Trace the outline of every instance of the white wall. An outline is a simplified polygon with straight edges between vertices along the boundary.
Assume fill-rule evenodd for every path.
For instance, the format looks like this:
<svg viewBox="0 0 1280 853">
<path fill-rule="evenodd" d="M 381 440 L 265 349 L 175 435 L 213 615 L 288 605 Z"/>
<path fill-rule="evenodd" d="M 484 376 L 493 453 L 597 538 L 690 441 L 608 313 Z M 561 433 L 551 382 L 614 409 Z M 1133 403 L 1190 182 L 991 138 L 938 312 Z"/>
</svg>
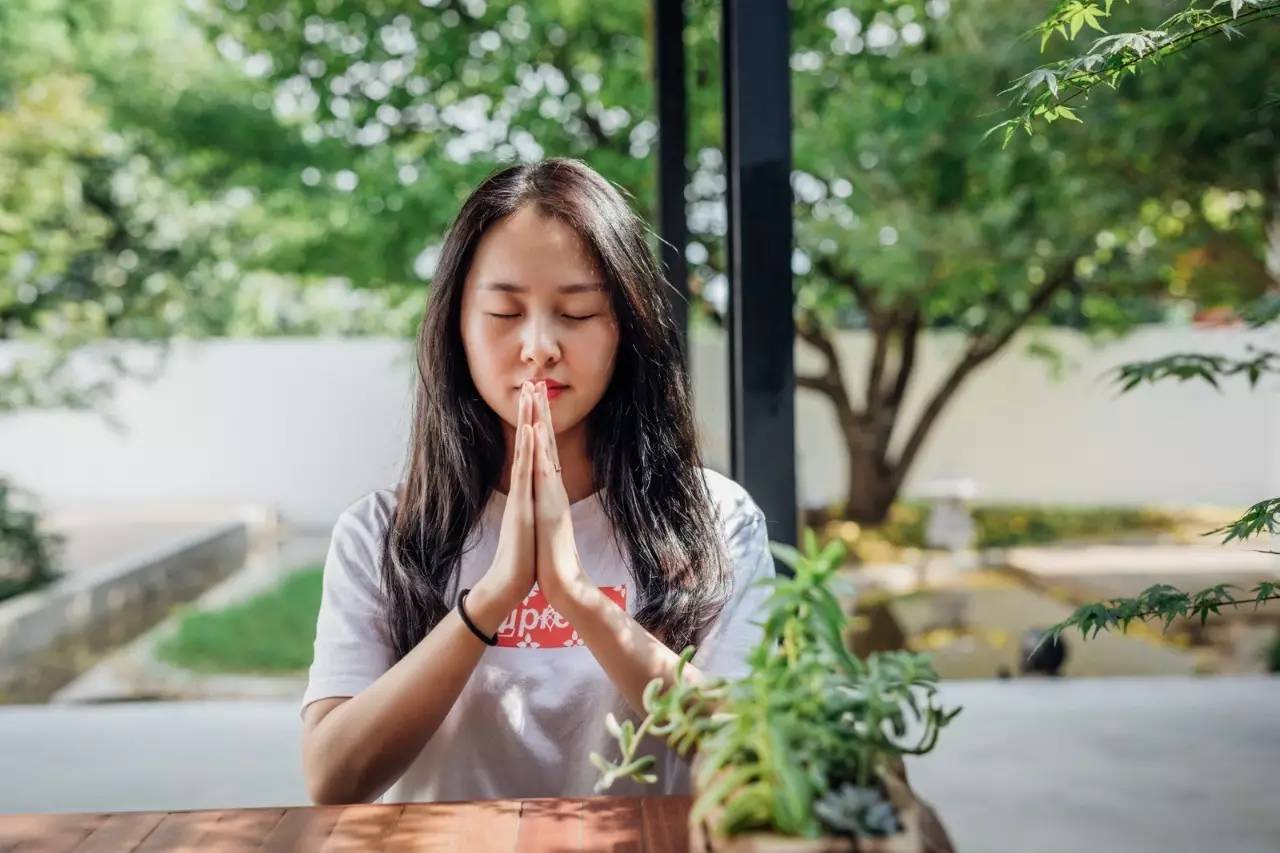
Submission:
<svg viewBox="0 0 1280 853">
<path fill-rule="evenodd" d="M 1280 333 L 1233 330 L 1148 328 L 1110 345 L 1099 346 L 1070 331 L 1039 332 L 1017 341 L 972 377 L 938 421 L 907 484 L 908 491 L 933 478 L 965 476 L 977 479 L 982 499 L 1083 503 L 1246 504 L 1280 493 L 1280 384 L 1273 375 L 1251 391 L 1243 378 L 1224 382 L 1220 393 L 1202 381 L 1145 385 L 1121 396 L 1110 374 L 1118 364 L 1181 352 L 1245 354 L 1250 343 L 1280 348 Z M 831 408 L 812 392 L 802 392 L 797 402 L 798 445 L 807 499 L 818 502 L 840 498 L 845 488 L 842 453 Z M 919 370 L 907 397 L 910 421 L 956 360 L 962 341 L 955 335 L 935 334 L 925 338 Z M 1027 357 L 1026 346 L 1032 339 L 1049 343 L 1065 355 L 1068 372 L 1054 381 L 1045 362 Z M 841 340 L 841 354 L 860 382 L 870 356 L 867 336 L 848 335 Z M 820 358 L 802 344 L 797 353 L 798 371 L 819 366 Z"/>
<path fill-rule="evenodd" d="M 176 343 L 162 377 L 153 383 L 122 383 L 111 408 L 127 429 L 119 435 L 97 414 L 35 411 L 0 417 L 0 470 L 56 508 L 153 503 L 260 503 L 275 506 L 289 522 L 324 526 L 361 494 L 399 479 L 407 438 L 413 371 L 410 345 L 400 341 L 360 339 L 276 339 Z M 939 421 L 908 484 L 908 490 L 935 477 L 973 476 L 983 499 L 1104 503 L 1215 503 L 1241 505 L 1280 493 L 1280 397 L 1275 380 L 1251 393 L 1243 381 L 1227 383 L 1220 394 L 1202 383 L 1152 385 L 1119 398 L 1103 374 L 1121 362 L 1182 351 L 1242 353 L 1248 342 L 1276 344 L 1275 333 L 1151 328 L 1110 346 L 1096 347 L 1071 332 L 1038 333 L 1068 354 L 1069 374 L 1055 382 L 1043 362 L 1025 357 L 1025 338 L 977 373 Z M 796 409 L 802 503 L 809 506 L 841 498 L 845 489 L 844 452 L 829 405 L 814 393 L 800 392 Z M 707 464 L 723 472 L 727 468 L 724 343 L 715 333 L 695 336 L 692 371 Z M 945 333 L 926 336 L 907 406 L 916 411 L 947 368 L 960 342 Z M 868 341 L 861 333 L 845 333 L 839 341 L 848 380 L 855 390 L 865 370 Z M 817 368 L 820 357 L 798 342 L 797 364 L 802 373 Z"/>
<path fill-rule="evenodd" d="M 117 435 L 100 416 L 86 413 L 38 412 L 0 418 L 0 470 L 56 507 L 136 503 L 263 503 L 277 507 L 287 521 L 323 525 L 363 493 L 398 479 L 406 442 L 413 372 L 410 348 L 400 341 L 359 339 L 321 340 L 272 339 L 176 343 L 161 378 L 153 383 L 123 382 L 109 408 L 128 430 Z"/>
</svg>

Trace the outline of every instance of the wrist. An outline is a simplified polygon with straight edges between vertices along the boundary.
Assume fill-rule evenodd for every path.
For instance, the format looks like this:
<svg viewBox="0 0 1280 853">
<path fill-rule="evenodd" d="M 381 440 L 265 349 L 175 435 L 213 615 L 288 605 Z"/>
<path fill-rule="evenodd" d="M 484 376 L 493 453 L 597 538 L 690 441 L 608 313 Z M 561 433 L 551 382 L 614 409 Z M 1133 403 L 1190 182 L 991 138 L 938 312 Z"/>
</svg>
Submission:
<svg viewBox="0 0 1280 853">
<path fill-rule="evenodd" d="M 469 618 L 481 632 L 491 637 L 497 633 L 499 628 L 516 605 L 500 591 L 480 581 L 467 595 L 464 607 Z"/>
<path fill-rule="evenodd" d="M 564 589 L 561 595 L 557 596 L 558 601 L 553 604 L 556 610 L 572 622 L 575 618 L 579 618 L 584 611 L 589 611 L 596 606 L 599 593 L 599 588 L 587 581 L 572 583 Z"/>
</svg>

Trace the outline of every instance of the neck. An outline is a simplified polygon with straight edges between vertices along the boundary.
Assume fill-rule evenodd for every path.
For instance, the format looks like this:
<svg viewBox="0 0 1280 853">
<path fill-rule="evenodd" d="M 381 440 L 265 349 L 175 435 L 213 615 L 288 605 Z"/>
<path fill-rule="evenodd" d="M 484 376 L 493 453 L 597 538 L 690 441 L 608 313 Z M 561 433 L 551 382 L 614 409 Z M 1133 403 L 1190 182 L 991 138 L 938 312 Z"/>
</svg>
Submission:
<svg viewBox="0 0 1280 853">
<path fill-rule="evenodd" d="M 572 504 L 595 493 L 594 474 L 587 449 L 585 422 L 580 422 L 577 426 L 556 436 L 556 446 L 562 469 L 561 473 L 568 500 Z M 506 445 L 503 469 L 498 489 L 504 494 L 509 494 L 513 459 L 514 429 L 504 424 Z"/>
</svg>

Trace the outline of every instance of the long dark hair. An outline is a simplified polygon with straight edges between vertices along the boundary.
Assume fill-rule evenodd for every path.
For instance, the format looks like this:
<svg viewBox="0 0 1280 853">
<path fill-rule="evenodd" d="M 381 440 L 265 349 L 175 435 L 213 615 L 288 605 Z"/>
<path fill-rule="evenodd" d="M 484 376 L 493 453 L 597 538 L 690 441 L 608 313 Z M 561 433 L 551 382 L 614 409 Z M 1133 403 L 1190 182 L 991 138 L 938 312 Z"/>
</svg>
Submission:
<svg viewBox="0 0 1280 853">
<path fill-rule="evenodd" d="M 388 604 L 388 624 L 397 659 L 404 657 L 451 610 L 450 592 L 469 536 L 500 479 L 505 447 L 500 417 L 481 399 L 470 376 L 461 337 L 460 313 L 464 283 L 479 240 L 492 224 L 530 204 L 572 228 L 592 250 L 608 283 L 620 333 L 612 381 L 585 423 L 594 481 L 621 551 L 627 557 L 637 596 L 636 621 L 677 653 L 698 638 L 718 615 L 729 593 L 730 575 L 709 490 L 703 479 L 688 379 L 664 289 L 667 285 L 646 241 L 646 228 L 615 187 L 581 161 L 559 158 L 504 168 L 484 180 L 467 199 L 444 240 L 418 338 L 417 358 L 419 373 L 406 475 L 385 539 L 381 571 Z"/>
</svg>

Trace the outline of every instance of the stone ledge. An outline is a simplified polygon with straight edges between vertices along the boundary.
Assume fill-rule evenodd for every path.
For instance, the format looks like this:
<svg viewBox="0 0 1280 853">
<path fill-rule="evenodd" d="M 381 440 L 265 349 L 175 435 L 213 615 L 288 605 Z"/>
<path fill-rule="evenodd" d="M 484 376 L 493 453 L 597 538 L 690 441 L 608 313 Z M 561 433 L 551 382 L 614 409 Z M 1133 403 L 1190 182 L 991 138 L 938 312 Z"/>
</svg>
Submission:
<svg viewBox="0 0 1280 853">
<path fill-rule="evenodd" d="M 67 637 L 100 623 L 127 606 L 148 598 L 167 598 L 176 589 L 205 586 L 199 580 L 222 575 L 242 564 L 248 550 L 249 534 L 247 519 L 213 521 L 201 529 L 150 546 L 123 557 L 69 573 L 45 588 L 18 596 L 0 604 L 0 671 L 17 668 L 23 659 L 35 655 Z"/>
</svg>

